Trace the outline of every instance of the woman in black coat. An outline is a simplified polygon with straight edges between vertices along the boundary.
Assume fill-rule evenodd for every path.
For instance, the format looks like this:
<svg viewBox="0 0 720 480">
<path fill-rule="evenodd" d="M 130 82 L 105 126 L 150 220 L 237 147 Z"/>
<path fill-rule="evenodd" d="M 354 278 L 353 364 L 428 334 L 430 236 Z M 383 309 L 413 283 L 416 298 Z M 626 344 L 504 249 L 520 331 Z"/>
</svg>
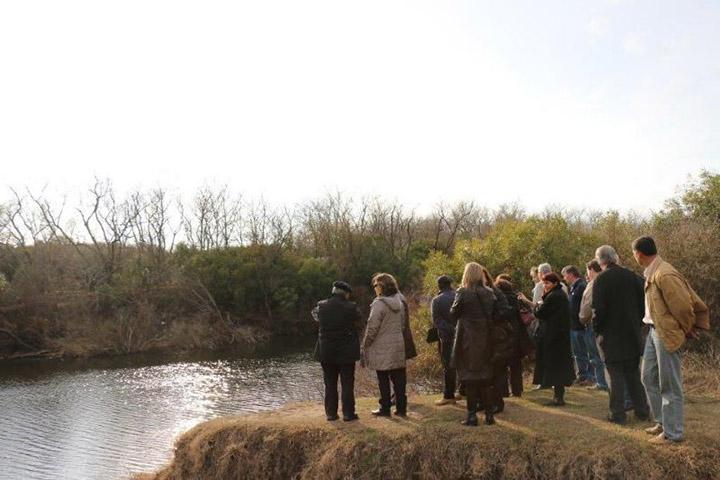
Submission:
<svg viewBox="0 0 720 480">
<path fill-rule="evenodd" d="M 561 406 L 565 404 L 564 399 L 565 387 L 571 385 L 575 377 L 570 338 L 570 315 L 568 299 L 562 288 L 559 277 L 554 272 L 543 275 L 543 282 L 545 292 L 535 311 L 535 315 L 539 320 L 539 326 L 536 333 L 536 362 L 534 376 L 534 383 L 546 388 L 554 387 L 554 397 L 550 405 Z"/>
<path fill-rule="evenodd" d="M 492 289 L 484 286 L 482 267 L 474 261 L 466 265 L 462 280 L 462 286 L 457 290 L 455 299 L 450 311 L 452 319 L 457 320 L 457 325 L 453 345 L 451 364 L 457 369 L 459 380 L 464 383 L 467 396 L 467 418 L 462 424 L 469 426 L 478 426 L 477 412 L 481 402 L 486 406 L 494 405 L 494 393 L 493 382 L 494 374 L 492 334 L 493 318 L 497 315 L 498 301 Z M 489 425 L 494 424 L 494 408 L 485 408 L 485 422 Z"/>
</svg>

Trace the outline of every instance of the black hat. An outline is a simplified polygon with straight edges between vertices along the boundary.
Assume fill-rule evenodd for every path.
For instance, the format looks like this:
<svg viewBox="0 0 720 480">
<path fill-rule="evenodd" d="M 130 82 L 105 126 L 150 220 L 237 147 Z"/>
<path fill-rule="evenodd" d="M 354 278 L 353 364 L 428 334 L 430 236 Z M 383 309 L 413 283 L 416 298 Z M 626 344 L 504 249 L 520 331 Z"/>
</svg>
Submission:
<svg viewBox="0 0 720 480">
<path fill-rule="evenodd" d="M 350 285 L 347 283 L 343 281 L 335 281 L 332 285 L 334 289 L 337 289 L 345 291 L 349 293 L 352 293 L 352 289 Z"/>
</svg>

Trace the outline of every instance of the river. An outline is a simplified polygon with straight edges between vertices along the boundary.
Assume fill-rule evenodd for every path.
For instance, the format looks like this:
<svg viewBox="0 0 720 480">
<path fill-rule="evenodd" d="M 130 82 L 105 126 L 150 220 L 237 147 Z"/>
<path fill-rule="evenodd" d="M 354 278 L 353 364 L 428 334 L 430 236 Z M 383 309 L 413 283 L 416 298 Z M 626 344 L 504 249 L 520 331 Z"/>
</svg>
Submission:
<svg viewBox="0 0 720 480">
<path fill-rule="evenodd" d="M 254 412 L 277 408 L 288 402 L 322 399 L 322 376 L 320 366 L 310 358 L 311 345 L 305 343 L 298 345 L 276 345 L 253 352 L 205 353 L 181 356 L 147 355 L 66 361 L 35 360 L 0 364 L 0 479 L 104 479 L 127 478 L 133 473 L 153 470 L 170 460 L 175 437 L 198 423 L 219 416 Z"/>
</svg>

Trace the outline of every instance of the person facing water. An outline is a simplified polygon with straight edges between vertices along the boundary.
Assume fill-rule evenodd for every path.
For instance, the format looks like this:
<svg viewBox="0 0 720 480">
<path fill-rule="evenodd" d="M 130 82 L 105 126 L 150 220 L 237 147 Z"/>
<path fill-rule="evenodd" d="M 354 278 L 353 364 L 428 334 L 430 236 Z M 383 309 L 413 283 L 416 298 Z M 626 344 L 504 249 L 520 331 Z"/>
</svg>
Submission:
<svg viewBox="0 0 720 480">
<path fill-rule="evenodd" d="M 374 276 L 372 280 L 372 286 L 377 296 L 372 303 L 365 333 L 362 343 L 362 354 L 363 362 L 366 367 L 376 371 L 380 393 L 379 409 L 370 412 L 376 416 L 387 417 L 391 415 L 391 381 L 393 387 L 396 405 L 395 414 L 399 416 L 407 416 L 406 375 L 406 355 L 403 331 L 406 314 L 405 299 L 399 291 L 396 280 L 391 274 L 381 273 Z"/>
<path fill-rule="evenodd" d="M 327 421 L 338 420 L 338 376 L 341 384 L 343 421 L 352 421 L 358 418 L 355 411 L 354 382 L 355 362 L 360 359 L 359 335 L 361 318 L 357 305 L 349 300 L 352 290 L 348 283 L 341 281 L 333 282 L 331 296 L 327 299 L 319 302 L 312 312 L 313 318 L 319 323 L 318 336 L 314 358 L 321 363 L 325 387 L 324 404 Z"/>
<path fill-rule="evenodd" d="M 455 403 L 456 377 L 456 371 L 450 364 L 454 336 L 456 324 L 455 320 L 451 317 L 450 310 L 454 300 L 456 291 L 452 288 L 452 278 L 446 275 L 443 275 L 437 278 L 438 294 L 431 300 L 431 313 L 433 326 L 437 329 L 438 335 L 438 350 L 443 369 L 443 398 L 436 401 L 435 404 L 441 406 Z"/>
<path fill-rule="evenodd" d="M 492 289 L 485 286 L 482 266 L 474 262 L 470 262 L 465 267 L 460 287 L 457 291 L 451 310 L 451 315 L 457 322 L 452 355 L 452 364 L 457 369 L 459 379 L 464 382 L 467 395 L 467 418 L 462 423 L 467 426 L 478 426 L 477 412 L 481 401 L 485 407 L 485 423 L 490 425 L 495 423 L 494 414 L 495 395 L 493 385 L 494 373 L 492 339 L 492 322 L 498 311 L 498 301 Z"/>
</svg>

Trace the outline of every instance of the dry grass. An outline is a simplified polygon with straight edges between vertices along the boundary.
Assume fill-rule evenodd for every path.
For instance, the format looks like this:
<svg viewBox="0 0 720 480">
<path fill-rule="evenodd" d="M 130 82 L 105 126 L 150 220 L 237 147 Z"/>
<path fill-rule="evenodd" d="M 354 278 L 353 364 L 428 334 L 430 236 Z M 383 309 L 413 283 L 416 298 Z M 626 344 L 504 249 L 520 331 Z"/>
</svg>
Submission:
<svg viewBox="0 0 720 480">
<path fill-rule="evenodd" d="M 433 405 L 434 396 L 411 396 L 409 419 L 375 419 L 366 412 L 376 405 L 373 399 L 361 399 L 358 403 L 361 421 L 350 424 L 325 421 L 322 406 L 317 404 L 296 405 L 276 412 L 240 417 L 221 418 L 198 425 L 178 439 L 174 461 L 158 473 L 138 476 L 142 480 L 297 478 L 347 479 L 361 478 L 407 479 L 414 478 L 445 479 L 658 479 L 720 479 L 720 398 L 689 396 L 686 409 L 687 441 L 680 445 L 659 447 L 650 445 L 642 429 L 647 423 L 632 422 L 625 428 L 603 421 L 607 408 L 607 394 L 574 388 L 567 394 L 568 406 L 560 409 L 542 405 L 550 398 L 550 391 L 530 391 L 521 399 L 510 398 L 496 426 L 464 427 L 459 424 L 464 415 L 463 405 L 439 407 Z"/>
</svg>

